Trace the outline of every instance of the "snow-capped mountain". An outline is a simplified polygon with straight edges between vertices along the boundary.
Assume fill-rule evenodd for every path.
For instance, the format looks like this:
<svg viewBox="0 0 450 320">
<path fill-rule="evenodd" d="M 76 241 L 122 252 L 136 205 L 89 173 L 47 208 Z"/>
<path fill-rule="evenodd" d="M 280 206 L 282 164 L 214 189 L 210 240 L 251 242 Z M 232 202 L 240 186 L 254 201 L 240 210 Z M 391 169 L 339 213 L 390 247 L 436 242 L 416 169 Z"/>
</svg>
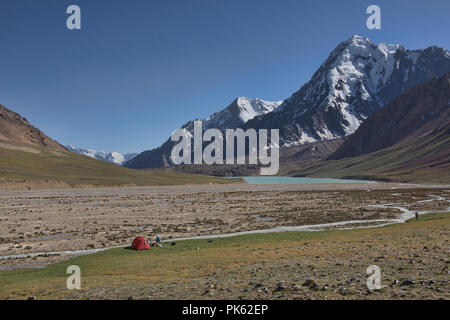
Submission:
<svg viewBox="0 0 450 320">
<path fill-rule="evenodd" d="M 181 126 L 191 132 L 193 129 L 194 121 L 198 120 L 202 120 L 203 130 L 211 128 L 220 129 L 218 130 L 233 129 L 239 127 L 255 117 L 267 114 L 273 111 L 281 105 L 283 101 L 276 101 L 274 102 L 262 100 L 258 98 L 252 99 L 244 97 L 237 97 L 227 108 L 215 113 L 209 117 L 204 119 L 197 119 L 187 122 L 185 125 Z"/>
<path fill-rule="evenodd" d="M 222 130 L 235 128 L 243 124 L 257 116 L 266 114 L 276 109 L 283 101 L 272 102 L 259 99 L 260 98 L 251 99 L 244 97 L 238 97 L 226 108 L 219 112 L 215 113 L 208 118 L 202 120 L 204 129 L 211 128 L 216 128 Z M 188 127 L 188 124 L 184 125 Z"/>
<path fill-rule="evenodd" d="M 440 77 L 450 70 L 450 52 L 444 49 L 433 46 L 423 50 L 408 50 L 400 45 L 380 44 L 376 45 L 371 40 L 358 36 L 353 37 L 339 44 L 313 76 L 311 80 L 302 87 L 273 112 L 249 121 L 242 128 L 276 128 L 280 129 L 280 142 L 282 146 L 287 146 L 343 137 L 352 134 L 368 116 L 413 86 L 426 82 L 435 77 Z"/>
<path fill-rule="evenodd" d="M 221 129 L 227 128 L 280 129 L 280 145 L 286 147 L 313 142 L 345 137 L 353 133 L 367 117 L 412 87 L 429 81 L 433 78 L 441 77 L 450 70 L 450 51 L 434 46 L 421 50 L 407 50 L 402 45 L 376 44 L 369 39 L 355 35 L 337 46 L 308 82 L 279 106 L 279 102 L 271 103 L 255 99 L 238 98 L 228 107 L 203 121 L 204 129 L 215 127 Z M 170 155 L 173 144 L 169 139 L 159 148 L 143 152 L 124 165 L 133 168 L 153 168 L 170 166 Z M 182 127 L 191 132 L 193 126 L 193 120 Z"/>
<path fill-rule="evenodd" d="M 203 125 L 203 129 L 216 128 L 221 130 L 237 128 L 253 118 L 272 112 L 281 105 L 282 101 L 270 102 L 258 98 L 252 99 L 244 97 L 237 97 L 227 108 L 215 113 L 209 117 L 201 120 Z M 169 138 L 163 145 L 153 150 L 145 151 L 123 165 L 131 168 L 149 168 L 166 167 L 171 165 L 170 160 L 170 156 L 171 150 L 174 144 Z M 186 129 L 192 133 L 195 119 L 186 123 L 182 128 Z"/>
<path fill-rule="evenodd" d="M 445 172 L 444 167 L 450 168 L 450 145 L 447 141 L 446 148 L 443 142 L 450 137 L 450 71 L 441 78 L 436 78 L 424 84 L 411 88 L 379 110 L 373 113 L 358 129 L 355 133 L 348 137 L 343 144 L 329 159 L 335 160 L 354 157 L 378 151 L 397 144 L 407 146 L 400 148 L 408 150 L 409 156 L 399 157 L 402 165 L 397 165 L 397 169 L 404 170 L 408 162 L 416 166 L 420 166 L 427 162 L 434 164 L 426 170 L 436 169 Z M 426 150 L 421 150 L 416 146 L 421 143 L 427 145 Z M 387 154 L 377 154 L 382 157 Z M 390 154 L 396 153 L 392 151 Z"/>
<path fill-rule="evenodd" d="M 76 147 L 72 145 L 69 145 L 65 147 L 71 151 L 80 154 L 99 160 L 111 162 L 120 165 L 124 164 L 127 161 L 131 159 L 137 155 L 137 153 L 122 154 L 117 152 L 113 152 L 109 153 L 102 151 L 98 151 L 91 149 L 87 149 Z"/>
</svg>

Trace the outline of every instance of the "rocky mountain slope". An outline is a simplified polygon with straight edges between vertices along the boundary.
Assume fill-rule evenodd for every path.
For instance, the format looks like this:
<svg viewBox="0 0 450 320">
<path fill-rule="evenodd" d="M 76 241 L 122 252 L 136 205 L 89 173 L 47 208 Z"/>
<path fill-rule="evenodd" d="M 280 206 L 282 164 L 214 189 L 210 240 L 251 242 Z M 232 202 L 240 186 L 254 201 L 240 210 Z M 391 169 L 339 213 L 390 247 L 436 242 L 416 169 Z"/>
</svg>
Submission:
<svg viewBox="0 0 450 320">
<path fill-rule="evenodd" d="M 98 151 L 91 149 L 87 149 L 79 147 L 76 147 L 72 145 L 67 145 L 66 148 L 70 151 L 90 157 L 98 160 L 111 162 L 116 164 L 121 165 L 135 157 L 138 153 L 132 153 L 122 154 L 118 152 L 112 152 Z"/>
<path fill-rule="evenodd" d="M 45 135 L 43 132 L 30 124 L 27 119 L 1 105 L 0 106 L 0 141 L 5 141 L 43 147 L 51 147 L 59 149 L 65 149 L 59 143 Z"/>
<path fill-rule="evenodd" d="M 422 50 L 409 50 L 400 45 L 374 44 L 371 40 L 358 36 L 354 36 L 337 46 L 308 82 L 289 98 L 271 110 L 267 108 L 262 112 L 249 112 L 254 117 L 232 117 L 228 118 L 227 114 L 236 114 L 235 108 L 240 105 L 239 98 L 225 110 L 216 114 L 221 116 L 216 120 L 214 115 L 206 121 L 206 128 L 215 127 L 220 129 L 240 127 L 244 129 L 280 129 L 280 145 L 285 148 L 310 144 L 319 141 L 327 141 L 345 137 L 355 132 L 364 120 L 377 110 L 413 86 L 429 81 L 434 77 L 439 77 L 450 71 L 450 51 L 433 46 Z M 173 145 L 172 141 L 167 141 L 157 149 L 143 152 L 131 161 L 124 165 L 131 168 L 155 168 L 172 166 L 169 157 Z M 189 122 L 184 127 L 191 131 L 193 122 Z"/>
<path fill-rule="evenodd" d="M 259 99 L 260 98 L 251 99 L 243 97 L 239 97 L 233 101 L 230 105 L 221 111 L 216 113 L 205 119 L 202 119 L 203 129 L 216 128 L 221 130 L 228 129 L 233 129 L 242 125 L 254 117 L 269 113 L 276 109 L 283 101 L 271 102 Z M 175 144 L 169 138 L 164 144 L 157 148 L 147 151 L 145 151 L 124 164 L 124 166 L 137 169 L 146 168 L 159 168 L 171 166 L 170 156 L 172 148 Z M 181 127 L 186 129 L 192 133 L 195 120 L 191 120 Z"/>
<path fill-rule="evenodd" d="M 364 122 L 356 132 L 347 139 L 344 143 L 330 158 L 334 160 L 356 156 L 376 151 L 398 143 L 406 141 L 436 132 L 445 127 L 450 125 L 450 73 L 447 73 L 443 78 L 436 78 L 425 84 L 417 86 L 409 90 L 376 112 Z"/>
<path fill-rule="evenodd" d="M 356 132 L 347 139 L 344 143 L 328 160 L 301 170 L 292 170 L 288 175 L 302 176 L 348 178 L 359 178 L 408 182 L 420 182 L 450 183 L 450 72 L 438 79 L 434 79 L 427 83 L 410 89 L 387 105 L 370 116 Z"/>
<path fill-rule="evenodd" d="M 288 146 L 321 140 L 326 140 L 344 137 L 353 133 L 368 116 L 401 94 L 407 89 L 430 80 L 434 77 L 439 77 L 450 70 L 450 52 L 442 48 L 432 47 L 422 50 L 407 50 L 402 45 L 375 44 L 369 39 L 358 36 L 353 37 L 339 44 L 313 76 L 311 80 L 289 98 L 275 111 L 264 116 L 253 119 L 245 124 L 243 128 L 280 128 L 280 143 L 284 146 Z"/>
</svg>

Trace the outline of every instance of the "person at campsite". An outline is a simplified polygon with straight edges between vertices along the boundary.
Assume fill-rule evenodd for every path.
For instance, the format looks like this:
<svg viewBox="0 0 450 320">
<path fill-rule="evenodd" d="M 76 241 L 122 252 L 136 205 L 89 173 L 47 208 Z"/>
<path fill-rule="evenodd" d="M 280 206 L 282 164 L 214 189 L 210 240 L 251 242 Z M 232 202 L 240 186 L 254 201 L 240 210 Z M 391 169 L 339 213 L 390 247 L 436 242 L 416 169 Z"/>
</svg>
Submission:
<svg viewBox="0 0 450 320">
<path fill-rule="evenodd" d="M 161 243 L 161 239 L 160 235 L 157 235 L 156 237 L 156 241 L 159 245 L 160 241 Z"/>
<path fill-rule="evenodd" d="M 415 219 L 418 220 L 419 214 L 416 210 L 415 215 Z"/>
</svg>

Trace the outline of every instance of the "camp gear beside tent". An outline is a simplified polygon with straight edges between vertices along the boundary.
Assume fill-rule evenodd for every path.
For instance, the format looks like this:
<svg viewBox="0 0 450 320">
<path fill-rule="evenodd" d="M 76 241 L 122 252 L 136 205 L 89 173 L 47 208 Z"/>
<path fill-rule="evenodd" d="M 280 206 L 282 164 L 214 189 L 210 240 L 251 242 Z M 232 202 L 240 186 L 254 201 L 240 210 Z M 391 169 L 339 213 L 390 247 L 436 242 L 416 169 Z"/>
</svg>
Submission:
<svg viewBox="0 0 450 320">
<path fill-rule="evenodd" d="M 145 237 L 136 237 L 133 241 L 131 247 L 132 249 L 137 250 L 149 250 L 150 248 L 150 246 Z"/>
</svg>

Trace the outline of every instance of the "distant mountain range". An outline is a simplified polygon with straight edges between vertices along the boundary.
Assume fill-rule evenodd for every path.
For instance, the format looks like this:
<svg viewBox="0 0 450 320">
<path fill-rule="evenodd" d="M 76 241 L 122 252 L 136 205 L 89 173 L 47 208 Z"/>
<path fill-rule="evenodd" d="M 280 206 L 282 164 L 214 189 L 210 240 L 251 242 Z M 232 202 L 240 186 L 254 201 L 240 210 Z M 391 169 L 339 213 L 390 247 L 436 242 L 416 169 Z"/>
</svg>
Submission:
<svg viewBox="0 0 450 320">
<path fill-rule="evenodd" d="M 121 165 L 130 160 L 138 154 L 136 153 L 131 153 L 123 154 L 116 152 L 110 152 L 98 151 L 91 149 L 85 149 L 80 147 L 76 147 L 72 145 L 67 145 L 66 148 L 70 151 L 90 157 L 98 160 L 111 162 L 116 164 Z"/>
<path fill-rule="evenodd" d="M 408 50 L 400 45 L 380 44 L 376 45 L 371 40 L 355 35 L 337 46 L 308 82 L 290 97 L 281 103 L 277 102 L 273 103 L 256 99 L 252 100 L 241 98 L 236 99 L 229 107 L 205 120 L 206 128 L 215 127 L 222 129 L 229 128 L 280 129 L 280 145 L 286 148 L 347 137 L 358 129 L 362 122 L 373 113 L 410 88 L 428 81 L 435 77 L 440 77 L 450 70 L 450 51 L 433 46 L 422 50 Z M 161 147 L 151 150 L 145 151 L 126 163 L 125 166 L 131 168 L 159 168 L 172 166 L 169 156 L 174 142 L 167 140 Z M 260 101 L 265 107 L 255 108 L 255 104 L 247 101 Z M 192 131 L 192 121 L 191 121 L 182 127 Z M 244 108 L 247 116 L 240 116 Z M 247 110 L 243 105 L 253 107 Z"/>
</svg>

